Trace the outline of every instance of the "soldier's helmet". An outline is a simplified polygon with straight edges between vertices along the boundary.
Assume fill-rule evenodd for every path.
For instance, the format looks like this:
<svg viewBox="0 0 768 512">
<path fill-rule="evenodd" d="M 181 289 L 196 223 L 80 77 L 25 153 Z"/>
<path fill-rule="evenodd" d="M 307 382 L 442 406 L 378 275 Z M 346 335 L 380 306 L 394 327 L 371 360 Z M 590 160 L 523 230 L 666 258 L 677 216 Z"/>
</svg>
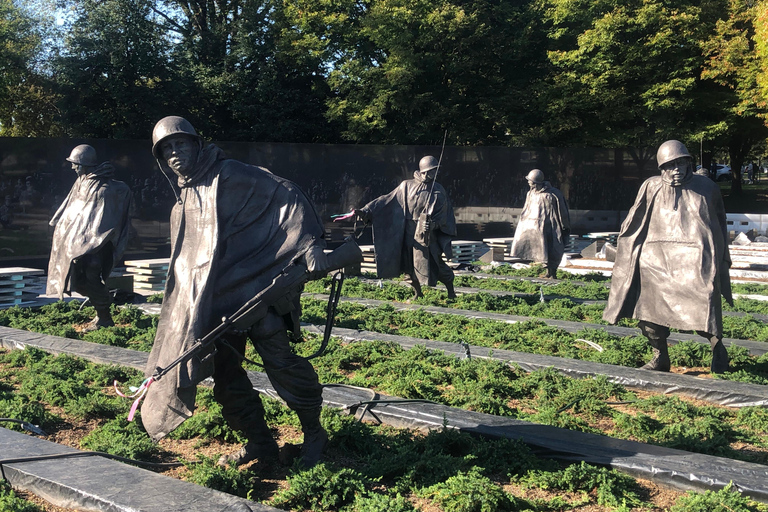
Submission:
<svg viewBox="0 0 768 512">
<path fill-rule="evenodd" d="M 428 155 L 420 159 L 419 166 L 419 172 L 423 173 L 438 168 L 438 160 L 433 156 Z"/>
<path fill-rule="evenodd" d="M 527 181 L 538 184 L 544 183 L 544 175 L 542 171 L 538 169 L 532 169 L 526 177 Z"/>
<path fill-rule="evenodd" d="M 94 167 L 98 165 L 96 151 L 92 146 L 85 144 L 74 147 L 70 155 L 66 160 L 66 161 L 84 166 L 85 167 Z"/>
<path fill-rule="evenodd" d="M 182 134 L 190 137 L 201 143 L 202 139 L 197 133 L 191 123 L 184 118 L 179 116 L 167 116 L 156 123 L 152 135 L 152 141 L 153 143 L 152 152 L 156 159 L 161 159 L 160 145 L 162 141 L 172 136 Z"/>
<path fill-rule="evenodd" d="M 659 169 L 661 169 L 662 165 L 678 158 L 688 158 L 692 161 L 693 159 L 685 146 L 682 142 L 675 140 L 668 140 L 659 147 L 657 151 L 657 164 Z"/>
</svg>

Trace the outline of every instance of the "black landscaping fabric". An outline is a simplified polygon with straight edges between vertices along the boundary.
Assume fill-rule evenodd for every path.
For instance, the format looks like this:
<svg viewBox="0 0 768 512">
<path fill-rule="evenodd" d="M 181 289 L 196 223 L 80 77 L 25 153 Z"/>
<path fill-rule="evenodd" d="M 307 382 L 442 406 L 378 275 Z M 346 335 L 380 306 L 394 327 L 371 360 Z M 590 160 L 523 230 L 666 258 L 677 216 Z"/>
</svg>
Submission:
<svg viewBox="0 0 768 512">
<path fill-rule="evenodd" d="M 18 462 L 2 462 L 10 459 L 69 453 L 83 453 L 78 450 L 28 435 L 0 428 L 0 444 L 3 448 L 0 457 L 1 474 L 14 488 L 26 490 L 60 507 L 111 512 L 266 512 L 280 510 L 211 489 L 98 456 L 78 456 L 45 460 Z"/>
<path fill-rule="evenodd" d="M 568 461 L 581 461 L 608 466 L 637 477 L 652 480 L 660 484 L 682 489 L 719 489 L 732 482 L 742 493 L 768 503 L 768 466 L 689 452 L 531 423 L 510 418 L 472 412 L 431 403 L 382 403 L 367 407 L 361 403 L 372 399 L 397 399 L 393 397 L 380 396 L 369 390 L 341 385 L 325 385 L 323 405 L 342 409 L 360 415 L 365 410 L 365 419 L 400 427 L 427 429 L 446 427 L 493 438 L 521 439 L 540 455 Z M 68 353 L 99 362 L 112 362 L 140 368 L 148 354 L 135 352 L 135 359 L 128 357 L 133 351 L 68 339 L 30 333 L 0 326 L 0 346 L 17 349 L 32 346 L 56 353 Z M 108 482 L 102 483 L 117 494 L 129 481 L 84 459 L 76 458 L 72 460 L 29 462 L 24 466 L 37 465 L 43 470 L 61 474 L 70 473 L 80 478 L 73 478 L 71 493 L 78 493 L 78 481 L 98 480 L 100 475 L 109 475 Z M 0 443 L 4 448 L 2 458 L 18 457 L 42 452 L 23 449 L 25 444 L 9 442 L 0 437 Z M 249 376 L 255 388 L 264 394 L 276 396 L 265 374 L 248 371 Z M 440 344 L 441 350 L 455 346 L 456 351 L 463 350 L 459 344 Z M 18 463 L 4 465 L 6 473 L 10 470 L 18 471 Z M 701 386 L 708 384 L 706 380 L 687 377 Z M 634 373 L 642 370 L 618 368 L 620 372 Z M 76 471 L 72 463 L 84 464 L 85 469 Z M 485 348 L 471 348 L 479 356 Z M 723 381 L 723 385 L 746 386 L 739 383 L 730 383 Z M 24 434 L 15 434 L 24 439 L 34 439 Z M 105 508 L 104 510 L 128 510 L 123 508 Z M 14 451 L 5 450 L 5 446 L 14 446 Z M 153 486 L 145 494 L 152 496 Z M 166 506 L 162 511 L 177 510 Z M 425 341 L 410 339 L 413 344 Z M 64 446 L 55 450 L 71 450 Z M 165 491 L 154 496 L 165 496 Z M 530 354 L 521 354 L 526 357 L 534 357 Z M 205 510 L 230 510 L 210 508 Z M 108 357 L 114 351 L 115 358 Z M 595 364 L 575 361 L 580 364 Z M 20 475 L 15 482 L 22 481 Z M 58 453 L 52 449 L 48 453 Z"/>
<path fill-rule="evenodd" d="M 626 327 L 532 317 L 489 312 L 457 309 L 456 308 L 400 303 L 389 301 L 370 299 L 342 297 L 340 301 L 360 304 L 370 307 L 389 305 L 398 310 L 423 310 L 431 313 L 459 315 L 469 318 L 486 319 L 500 321 L 508 323 L 516 323 L 534 320 L 542 322 L 550 326 L 560 328 L 568 332 L 575 333 L 587 328 L 598 329 L 620 337 L 641 335 L 639 329 Z M 727 346 L 735 345 L 747 348 L 751 355 L 759 356 L 768 352 L 768 343 L 756 341 L 727 338 L 723 338 L 723 343 Z M 668 343 L 673 345 L 681 341 L 692 341 L 709 345 L 709 340 L 695 334 L 673 332 L 669 334 Z M 318 294 L 306 293 L 301 296 L 327 301 L 328 294 Z"/>
</svg>

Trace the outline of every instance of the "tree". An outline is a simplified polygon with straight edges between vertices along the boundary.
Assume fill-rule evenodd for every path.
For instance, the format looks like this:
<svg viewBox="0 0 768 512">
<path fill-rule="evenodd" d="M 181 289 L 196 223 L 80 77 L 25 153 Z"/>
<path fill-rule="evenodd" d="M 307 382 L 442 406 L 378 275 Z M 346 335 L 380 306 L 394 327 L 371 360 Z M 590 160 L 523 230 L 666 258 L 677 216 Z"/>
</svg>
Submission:
<svg viewBox="0 0 768 512">
<path fill-rule="evenodd" d="M 759 78 L 764 71 L 756 52 L 758 42 L 754 22 L 757 18 L 757 11 L 754 2 L 750 0 L 729 0 L 727 16 L 717 22 L 715 35 L 702 43 L 707 59 L 702 74 L 702 78 L 711 80 L 725 89 L 720 95 L 719 110 L 723 119 L 711 130 L 727 145 L 733 174 L 732 194 L 741 194 L 741 168 L 745 158 L 755 145 L 765 140 L 768 135 L 768 127 L 764 122 L 767 114 L 765 98 L 761 95 L 758 83 Z"/>
<path fill-rule="evenodd" d="M 329 70 L 328 79 L 333 95 L 329 102 L 328 116 L 343 126 L 342 136 L 349 141 L 369 143 L 440 143 L 445 129 L 449 130 L 449 140 L 456 144 L 508 143 L 513 136 L 522 132 L 528 104 L 527 89 L 543 60 L 542 55 L 536 57 L 537 32 L 533 30 L 534 20 L 525 2 L 514 1 L 410 0 L 300 0 L 291 4 L 289 14 L 297 35 L 295 45 L 321 57 Z"/>
<path fill-rule="evenodd" d="M 241 0 L 233 1 L 185 0 L 166 0 L 165 4 L 154 7 L 166 32 L 174 33 L 178 41 L 173 50 L 173 59 L 184 71 L 185 80 L 195 92 L 195 98 L 185 106 L 191 119 L 207 137 L 222 140 L 257 140 L 295 142 L 327 142 L 335 140 L 325 117 L 328 88 L 321 70 L 322 62 L 297 54 L 283 39 L 291 33 L 283 14 L 287 3 L 280 0 Z"/>
<path fill-rule="evenodd" d="M 754 19 L 753 26 L 755 30 L 755 34 L 753 39 L 755 44 L 755 55 L 759 63 L 759 70 L 756 78 L 760 96 L 759 104 L 763 111 L 761 115 L 768 124 L 768 114 L 766 110 L 768 107 L 768 0 L 762 0 L 757 2 L 754 11 Z"/>
<path fill-rule="evenodd" d="M 179 74 L 168 58 L 170 47 L 166 35 L 153 19 L 153 0 L 73 0 L 74 19 L 65 27 L 67 31 L 63 48 L 54 56 L 52 65 L 61 97 L 61 121 L 70 136 L 113 138 L 148 138 L 154 122 L 165 113 L 174 112 L 187 98 L 190 90 L 181 82 Z"/>
<path fill-rule="evenodd" d="M 685 139 L 695 133 L 698 126 L 702 93 L 700 74 L 703 62 L 699 41 L 705 38 L 709 26 L 705 2 L 657 0 L 596 0 L 537 0 L 537 6 L 544 20 L 551 44 L 548 55 L 554 68 L 544 87 L 542 108 L 546 113 L 540 141 L 550 145 L 577 144 L 613 147 L 654 147 L 668 138 Z"/>
<path fill-rule="evenodd" d="M 44 136 L 57 133 L 53 124 L 54 105 L 48 82 L 36 69 L 41 52 L 44 35 L 40 19 L 35 18 L 31 13 L 17 6 L 13 0 L 0 0 L 0 136 Z"/>
</svg>

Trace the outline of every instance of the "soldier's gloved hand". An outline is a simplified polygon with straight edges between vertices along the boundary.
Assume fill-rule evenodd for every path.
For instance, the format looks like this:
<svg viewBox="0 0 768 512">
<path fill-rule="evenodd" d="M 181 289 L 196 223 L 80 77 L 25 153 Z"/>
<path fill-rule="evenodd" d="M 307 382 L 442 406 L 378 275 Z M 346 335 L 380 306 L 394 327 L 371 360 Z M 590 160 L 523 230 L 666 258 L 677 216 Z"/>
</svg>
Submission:
<svg viewBox="0 0 768 512">
<path fill-rule="evenodd" d="M 304 255 L 304 259 L 308 269 L 309 280 L 314 280 L 319 279 L 327 275 L 329 268 L 329 266 L 325 252 L 323 247 L 317 246 L 312 246 Z"/>
<path fill-rule="evenodd" d="M 370 224 L 372 219 L 371 218 L 371 212 L 365 209 L 360 209 L 355 211 L 355 220 L 359 221 L 366 225 Z"/>
</svg>

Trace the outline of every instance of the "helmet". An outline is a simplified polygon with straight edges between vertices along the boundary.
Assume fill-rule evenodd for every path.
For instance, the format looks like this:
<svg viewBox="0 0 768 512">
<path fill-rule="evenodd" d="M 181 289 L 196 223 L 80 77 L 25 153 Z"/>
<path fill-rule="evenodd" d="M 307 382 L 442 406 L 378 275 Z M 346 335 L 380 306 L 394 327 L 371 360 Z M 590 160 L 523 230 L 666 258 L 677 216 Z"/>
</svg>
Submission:
<svg viewBox="0 0 768 512">
<path fill-rule="evenodd" d="M 686 157 L 692 160 L 694 160 L 683 143 L 676 140 L 668 140 L 661 145 L 658 149 L 656 158 L 658 167 L 660 169 L 662 165 L 678 158 Z"/>
<path fill-rule="evenodd" d="M 525 178 L 530 182 L 539 184 L 544 182 L 544 175 L 542 171 L 538 169 L 532 169 Z"/>
<path fill-rule="evenodd" d="M 183 118 L 178 116 L 167 116 L 156 123 L 152 135 L 152 141 L 153 145 L 152 150 L 153 155 L 158 159 L 160 158 L 159 144 L 165 139 L 173 135 L 181 134 L 189 136 L 200 142 L 203 140 L 196 132 L 190 122 Z"/>
<path fill-rule="evenodd" d="M 70 155 L 66 160 L 67 161 L 87 167 L 94 167 L 98 165 L 96 151 L 92 146 L 85 144 L 74 147 Z"/>
<path fill-rule="evenodd" d="M 439 163 L 435 157 L 431 156 L 424 156 L 419 163 L 419 172 L 426 172 L 437 168 Z"/>
</svg>

